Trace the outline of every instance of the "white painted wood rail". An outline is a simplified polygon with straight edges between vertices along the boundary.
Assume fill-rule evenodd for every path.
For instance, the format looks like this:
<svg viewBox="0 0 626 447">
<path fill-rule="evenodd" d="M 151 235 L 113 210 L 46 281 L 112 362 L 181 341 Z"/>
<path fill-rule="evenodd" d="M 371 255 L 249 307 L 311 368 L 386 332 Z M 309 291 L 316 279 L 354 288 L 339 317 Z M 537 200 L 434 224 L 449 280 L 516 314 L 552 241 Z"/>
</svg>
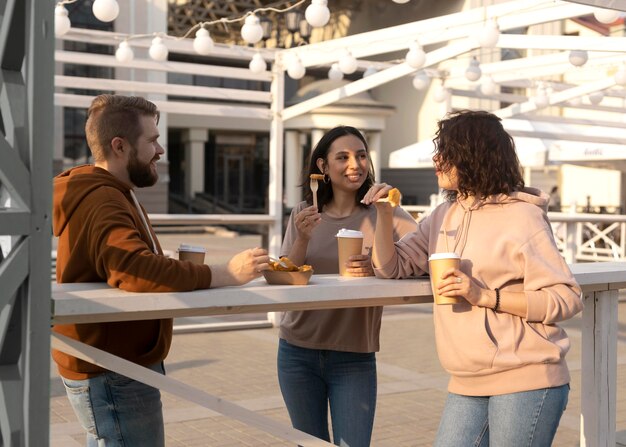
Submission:
<svg viewBox="0 0 626 447">
<path fill-rule="evenodd" d="M 146 294 L 125 292 L 99 283 L 65 284 L 52 286 L 53 323 L 77 323 L 132 320 L 205 315 L 214 315 L 276 311 L 339 308 L 433 302 L 428 279 L 385 280 L 374 278 L 346 278 L 335 275 L 313 275 L 309 286 L 269 286 L 261 278 L 245 286 L 177 293 Z M 615 446 L 616 414 L 616 371 L 618 290 L 626 287 L 626 262 L 578 263 L 570 266 L 583 290 L 585 303 L 582 322 L 581 415 L 581 446 Z M 207 394 L 200 404 L 222 413 L 263 429 L 283 439 L 293 441 L 298 434 L 284 427 L 278 431 L 275 425 L 229 406 L 229 412 L 211 405 L 224 401 Z M 94 352 L 76 342 L 72 343 L 53 335 L 53 344 L 55 348 L 93 358 Z M 171 378 L 159 378 L 159 387 L 169 392 L 184 389 L 184 394 L 191 395 L 189 388 L 180 384 L 167 383 Z M 300 438 L 300 445 L 327 445 L 312 443 Z M 135 374 L 131 368 L 123 371 Z M 113 363 L 122 365 L 117 358 Z M 137 377 L 144 377 L 140 370 Z"/>
</svg>

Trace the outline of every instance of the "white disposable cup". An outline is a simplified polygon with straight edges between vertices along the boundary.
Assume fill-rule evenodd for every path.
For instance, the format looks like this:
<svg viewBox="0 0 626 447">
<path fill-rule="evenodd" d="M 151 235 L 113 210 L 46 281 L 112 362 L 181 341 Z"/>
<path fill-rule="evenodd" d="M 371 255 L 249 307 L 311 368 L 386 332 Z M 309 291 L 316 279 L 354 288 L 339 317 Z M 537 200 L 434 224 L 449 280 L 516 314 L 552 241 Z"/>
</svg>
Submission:
<svg viewBox="0 0 626 447">
<path fill-rule="evenodd" d="M 206 249 L 203 247 L 196 246 L 184 244 L 180 244 L 178 250 L 178 254 L 179 260 L 184 261 L 190 261 L 196 264 L 204 264 Z"/>
<path fill-rule="evenodd" d="M 460 256 L 455 253 L 434 253 L 429 258 L 429 264 L 431 284 L 435 303 L 438 304 L 455 304 L 464 301 L 464 299 L 460 297 L 449 297 L 438 295 L 436 292 L 436 286 L 441 280 L 442 273 L 450 268 L 454 268 L 458 269 L 460 265 Z"/>
<path fill-rule="evenodd" d="M 346 264 L 350 257 L 354 255 L 358 255 L 362 253 L 363 237 L 363 233 L 356 230 L 350 230 L 341 228 L 336 236 L 338 244 L 338 260 L 339 274 L 346 277 Z"/>
</svg>

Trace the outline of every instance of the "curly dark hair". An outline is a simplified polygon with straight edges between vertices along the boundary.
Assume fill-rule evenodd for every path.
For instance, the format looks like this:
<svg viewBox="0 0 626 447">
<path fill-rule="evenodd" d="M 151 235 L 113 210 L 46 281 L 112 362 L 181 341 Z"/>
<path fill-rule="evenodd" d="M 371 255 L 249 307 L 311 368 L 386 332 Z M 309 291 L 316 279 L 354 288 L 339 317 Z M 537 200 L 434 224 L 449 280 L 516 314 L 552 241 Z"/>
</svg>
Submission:
<svg viewBox="0 0 626 447">
<path fill-rule="evenodd" d="M 354 127 L 341 125 L 334 128 L 325 133 L 319 141 L 312 152 L 308 167 L 304 172 L 303 180 L 301 184 L 303 191 L 303 195 L 308 205 L 313 205 L 313 200 L 312 193 L 310 189 L 310 174 L 324 174 L 319 169 L 316 162 L 321 157 L 327 164 L 327 158 L 330 147 L 335 140 L 343 136 L 353 135 L 363 142 L 364 147 L 368 154 L 369 166 L 368 174 L 366 180 L 357 192 L 356 199 L 356 203 L 364 207 L 368 206 L 361 204 L 361 201 L 368 190 L 375 182 L 373 165 L 370 157 L 367 143 L 364 137 L 360 131 Z M 331 182 L 326 183 L 322 181 L 318 181 L 318 209 L 321 213 L 324 206 L 332 200 L 333 196 L 333 190 Z"/>
<path fill-rule="evenodd" d="M 438 169 L 447 173 L 453 167 L 457 168 L 458 191 L 447 190 L 444 194 L 448 200 L 453 201 L 459 196 L 464 199 L 471 195 L 481 198 L 496 194 L 509 194 L 524 187 L 523 171 L 515 150 L 513 138 L 504 130 L 500 117 L 485 111 L 462 110 L 452 113 L 438 123 L 438 129 L 434 139 L 435 149 L 433 160 Z"/>
</svg>

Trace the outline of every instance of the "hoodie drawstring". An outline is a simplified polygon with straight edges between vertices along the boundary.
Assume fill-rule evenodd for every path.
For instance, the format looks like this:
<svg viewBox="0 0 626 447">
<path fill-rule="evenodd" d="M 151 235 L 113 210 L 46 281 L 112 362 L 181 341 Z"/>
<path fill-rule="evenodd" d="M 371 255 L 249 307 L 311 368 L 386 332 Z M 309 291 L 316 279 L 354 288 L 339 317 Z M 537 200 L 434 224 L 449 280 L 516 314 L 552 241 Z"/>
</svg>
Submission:
<svg viewBox="0 0 626 447">
<path fill-rule="evenodd" d="M 154 253 L 158 255 L 159 254 L 157 246 L 151 232 L 145 216 L 141 207 L 132 189 L 130 189 L 130 194 L 139 213 L 144 226 L 149 236 L 152 243 Z"/>
</svg>

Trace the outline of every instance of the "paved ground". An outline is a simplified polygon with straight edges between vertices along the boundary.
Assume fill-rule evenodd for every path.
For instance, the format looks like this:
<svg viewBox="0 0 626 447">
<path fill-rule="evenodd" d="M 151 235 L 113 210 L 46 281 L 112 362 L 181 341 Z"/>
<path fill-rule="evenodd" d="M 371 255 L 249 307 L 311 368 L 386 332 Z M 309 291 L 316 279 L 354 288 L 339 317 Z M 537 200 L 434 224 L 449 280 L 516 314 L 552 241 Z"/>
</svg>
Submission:
<svg viewBox="0 0 626 447">
<path fill-rule="evenodd" d="M 446 393 L 447 376 L 440 366 L 435 351 L 430 305 L 392 306 L 385 310 L 381 336 L 381 350 L 378 355 L 379 395 L 372 445 L 377 447 L 430 446 L 433 441 Z M 289 423 L 279 390 L 276 375 L 277 330 L 273 328 L 175 335 L 166 366 L 169 375 L 213 394 L 280 421 Z M 216 414 L 165 393 L 163 397 L 167 446 L 285 446 L 290 445 L 262 432 Z M 580 317 L 565 324 L 573 344 L 568 358 L 572 375 L 570 402 L 560 425 L 554 446 L 579 446 L 580 376 Z M 53 367 L 51 381 L 51 447 L 68 447 L 84 445 L 84 437 L 64 394 L 63 387 Z M 626 301 L 619 305 L 617 425 L 618 432 L 626 430 Z M 216 262 L 241 248 L 260 244 L 255 236 L 247 236 L 231 239 L 221 236 L 205 237 L 200 240 L 186 234 L 184 243 L 205 243 L 215 249 Z M 181 237 L 159 236 L 165 248 L 175 248 Z"/>
</svg>

